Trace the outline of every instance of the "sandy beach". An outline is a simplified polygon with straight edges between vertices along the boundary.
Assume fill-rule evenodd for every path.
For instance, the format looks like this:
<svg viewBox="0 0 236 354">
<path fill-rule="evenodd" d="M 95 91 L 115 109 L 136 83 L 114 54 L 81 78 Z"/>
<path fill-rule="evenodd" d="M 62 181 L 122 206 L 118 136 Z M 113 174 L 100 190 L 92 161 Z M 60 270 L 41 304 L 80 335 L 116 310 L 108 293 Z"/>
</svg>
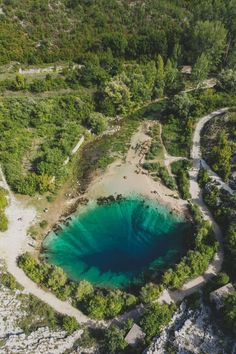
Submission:
<svg viewBox="0 0 236 354">
<path fill-rule="evenodd" d="M 169 207 L 173 211 L 179 213 L 183 213 L 186 209 L 187 202 L 178 198 L 178 195 L 176 191 L 171 190 L 163 185 L 160 181 L 155 181 L 150 174 L 146 170 L 142 169 L 141 165 L 144 161 L 145 153 L 145 146 L 148 146 L 151 142 L 151 138 L 146 133 L 147 123 L 143 123 L 138 130 L 132 137 L 130 147 L 126 157 L 125 161 L 119 160 L 111 164 L 102 175 L 94 179 L 90 185 L 86 194 L 87 199 L 96 199 L 100 197 L 106 197 L 112 195 L 122 194 L 123 196 L 127 196 L 131 194 L 139 194 L 143 196 L 157 201 Z"/>
</svg>

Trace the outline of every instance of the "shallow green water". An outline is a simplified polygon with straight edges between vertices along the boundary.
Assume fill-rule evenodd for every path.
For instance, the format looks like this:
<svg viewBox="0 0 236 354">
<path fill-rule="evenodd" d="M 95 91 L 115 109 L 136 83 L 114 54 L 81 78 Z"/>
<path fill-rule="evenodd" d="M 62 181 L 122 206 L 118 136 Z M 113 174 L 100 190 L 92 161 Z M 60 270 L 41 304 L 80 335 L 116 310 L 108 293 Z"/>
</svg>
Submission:
<svg viewBox="0 0 236 354">
<path fill-rule="evenodd" d="M 190 227 L 180 218 L 170 213 L 168 209 L 163 206 L 136 196 L 106 205 L 99 206 L 93 202 L 87 206 L 66 226 L 58 234 L 52 233 L 45 239 L 44 245 L 46 249 L 45 254 L 50 263 L 61 266 L 72 279 L 78 280 L 85 279 L 94 284 L 111 287 L 118 287 L 127 286 L 134 283 L 142 282 L 144 271 L 153 269 L 157 267 L 161 269 L 174 260 L 183 250 L 183 241 Z"/>
</svg>

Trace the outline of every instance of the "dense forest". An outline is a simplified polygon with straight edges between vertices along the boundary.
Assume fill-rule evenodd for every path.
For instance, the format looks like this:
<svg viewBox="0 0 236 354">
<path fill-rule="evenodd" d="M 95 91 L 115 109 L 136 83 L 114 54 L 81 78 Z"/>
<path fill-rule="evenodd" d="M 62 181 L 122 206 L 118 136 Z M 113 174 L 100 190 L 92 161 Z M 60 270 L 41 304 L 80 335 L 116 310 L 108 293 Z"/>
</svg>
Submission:
<svg viewBox="0 0 236 354">
<path fill-rule="evenodd" d="M 100 57 L 107 53 L 111 53 L 113 57 L 122 60 L 131 60 L 146 61 L 154 58 L 159 54 L 166 60 L 171 57 L 178 64 L 194 64 L 202 53 L 206 54 L 211 62 L 212 69 L 222 64 L 235 65 L 236 40 L 235 11 L 236 4 L 235 0 L 226 1 L 218 0 L 166 0 L 131 1 L 101 0 L 36 0 L 25 0 L 23 8 L 21 0 L 1 0 L 0 29 L 0 61 L 4 64 L 10 61 L 17 61 L 30 64 L 34 64 L 64 60 L 80 62 L 91 53 L 96 54 Z"/>
</svg>

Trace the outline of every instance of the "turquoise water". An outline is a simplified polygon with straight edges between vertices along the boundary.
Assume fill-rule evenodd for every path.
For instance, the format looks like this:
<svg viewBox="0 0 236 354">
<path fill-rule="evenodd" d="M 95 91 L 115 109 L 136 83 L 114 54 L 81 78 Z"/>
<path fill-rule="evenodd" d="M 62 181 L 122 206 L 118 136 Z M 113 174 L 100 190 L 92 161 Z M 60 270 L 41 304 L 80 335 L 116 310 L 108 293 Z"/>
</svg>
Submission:
<svg viewBox="0 0 236 354">
<path fill-rule="evenodd" d="M 170 213 L 168 209 L 159 204 L 137 197 L 134 197 L 99 206 L 94 202 L 85 207 L 69 224 L 56 234 L 52 232 L 44 241 L 45 255 L 50 263 L 61 266 L 73 280 L 85 279 L 96 285 L 111 287 L 122 287 L 142 282 L 144 272 L 157 268 L 161 269 L 172 262 L 183 250 L 183 242 L 189 227 L 182 219 Z"/>
</svg>

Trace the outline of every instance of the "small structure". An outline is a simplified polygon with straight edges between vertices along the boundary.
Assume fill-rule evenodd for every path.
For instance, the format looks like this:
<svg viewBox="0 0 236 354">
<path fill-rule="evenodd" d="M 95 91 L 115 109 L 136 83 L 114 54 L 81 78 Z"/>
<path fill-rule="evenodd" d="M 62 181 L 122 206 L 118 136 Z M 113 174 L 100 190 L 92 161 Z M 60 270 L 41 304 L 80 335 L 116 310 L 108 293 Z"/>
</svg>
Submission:
<svg viewBox="0 0 236 354">
<path fill-rule="evenodd" d="M 229 283 L 216 290 L 211 292 L 210 294 L 210 298 L 211 302 L 214 302 L 217 310 L 224 306 L 224 300 L 226 296 L 234 292 L 235 290 L 232 284 L 230 283 Z"/>
<path fill-rule="evenodd" d="M 185 75 L 191 75 L 192 71 L 192 66 L 184 65 L 181 69 L 181 73 Z"/>
<path fill-rule="evenodd" d="M 134 324 L 128 333 L 125 338 L 125 340 L 130 346 L 135 347 L 138 343 L 139 341 L 143 339 L 146 335 L 142 330 L 137 324 Z"/>
</svg>

